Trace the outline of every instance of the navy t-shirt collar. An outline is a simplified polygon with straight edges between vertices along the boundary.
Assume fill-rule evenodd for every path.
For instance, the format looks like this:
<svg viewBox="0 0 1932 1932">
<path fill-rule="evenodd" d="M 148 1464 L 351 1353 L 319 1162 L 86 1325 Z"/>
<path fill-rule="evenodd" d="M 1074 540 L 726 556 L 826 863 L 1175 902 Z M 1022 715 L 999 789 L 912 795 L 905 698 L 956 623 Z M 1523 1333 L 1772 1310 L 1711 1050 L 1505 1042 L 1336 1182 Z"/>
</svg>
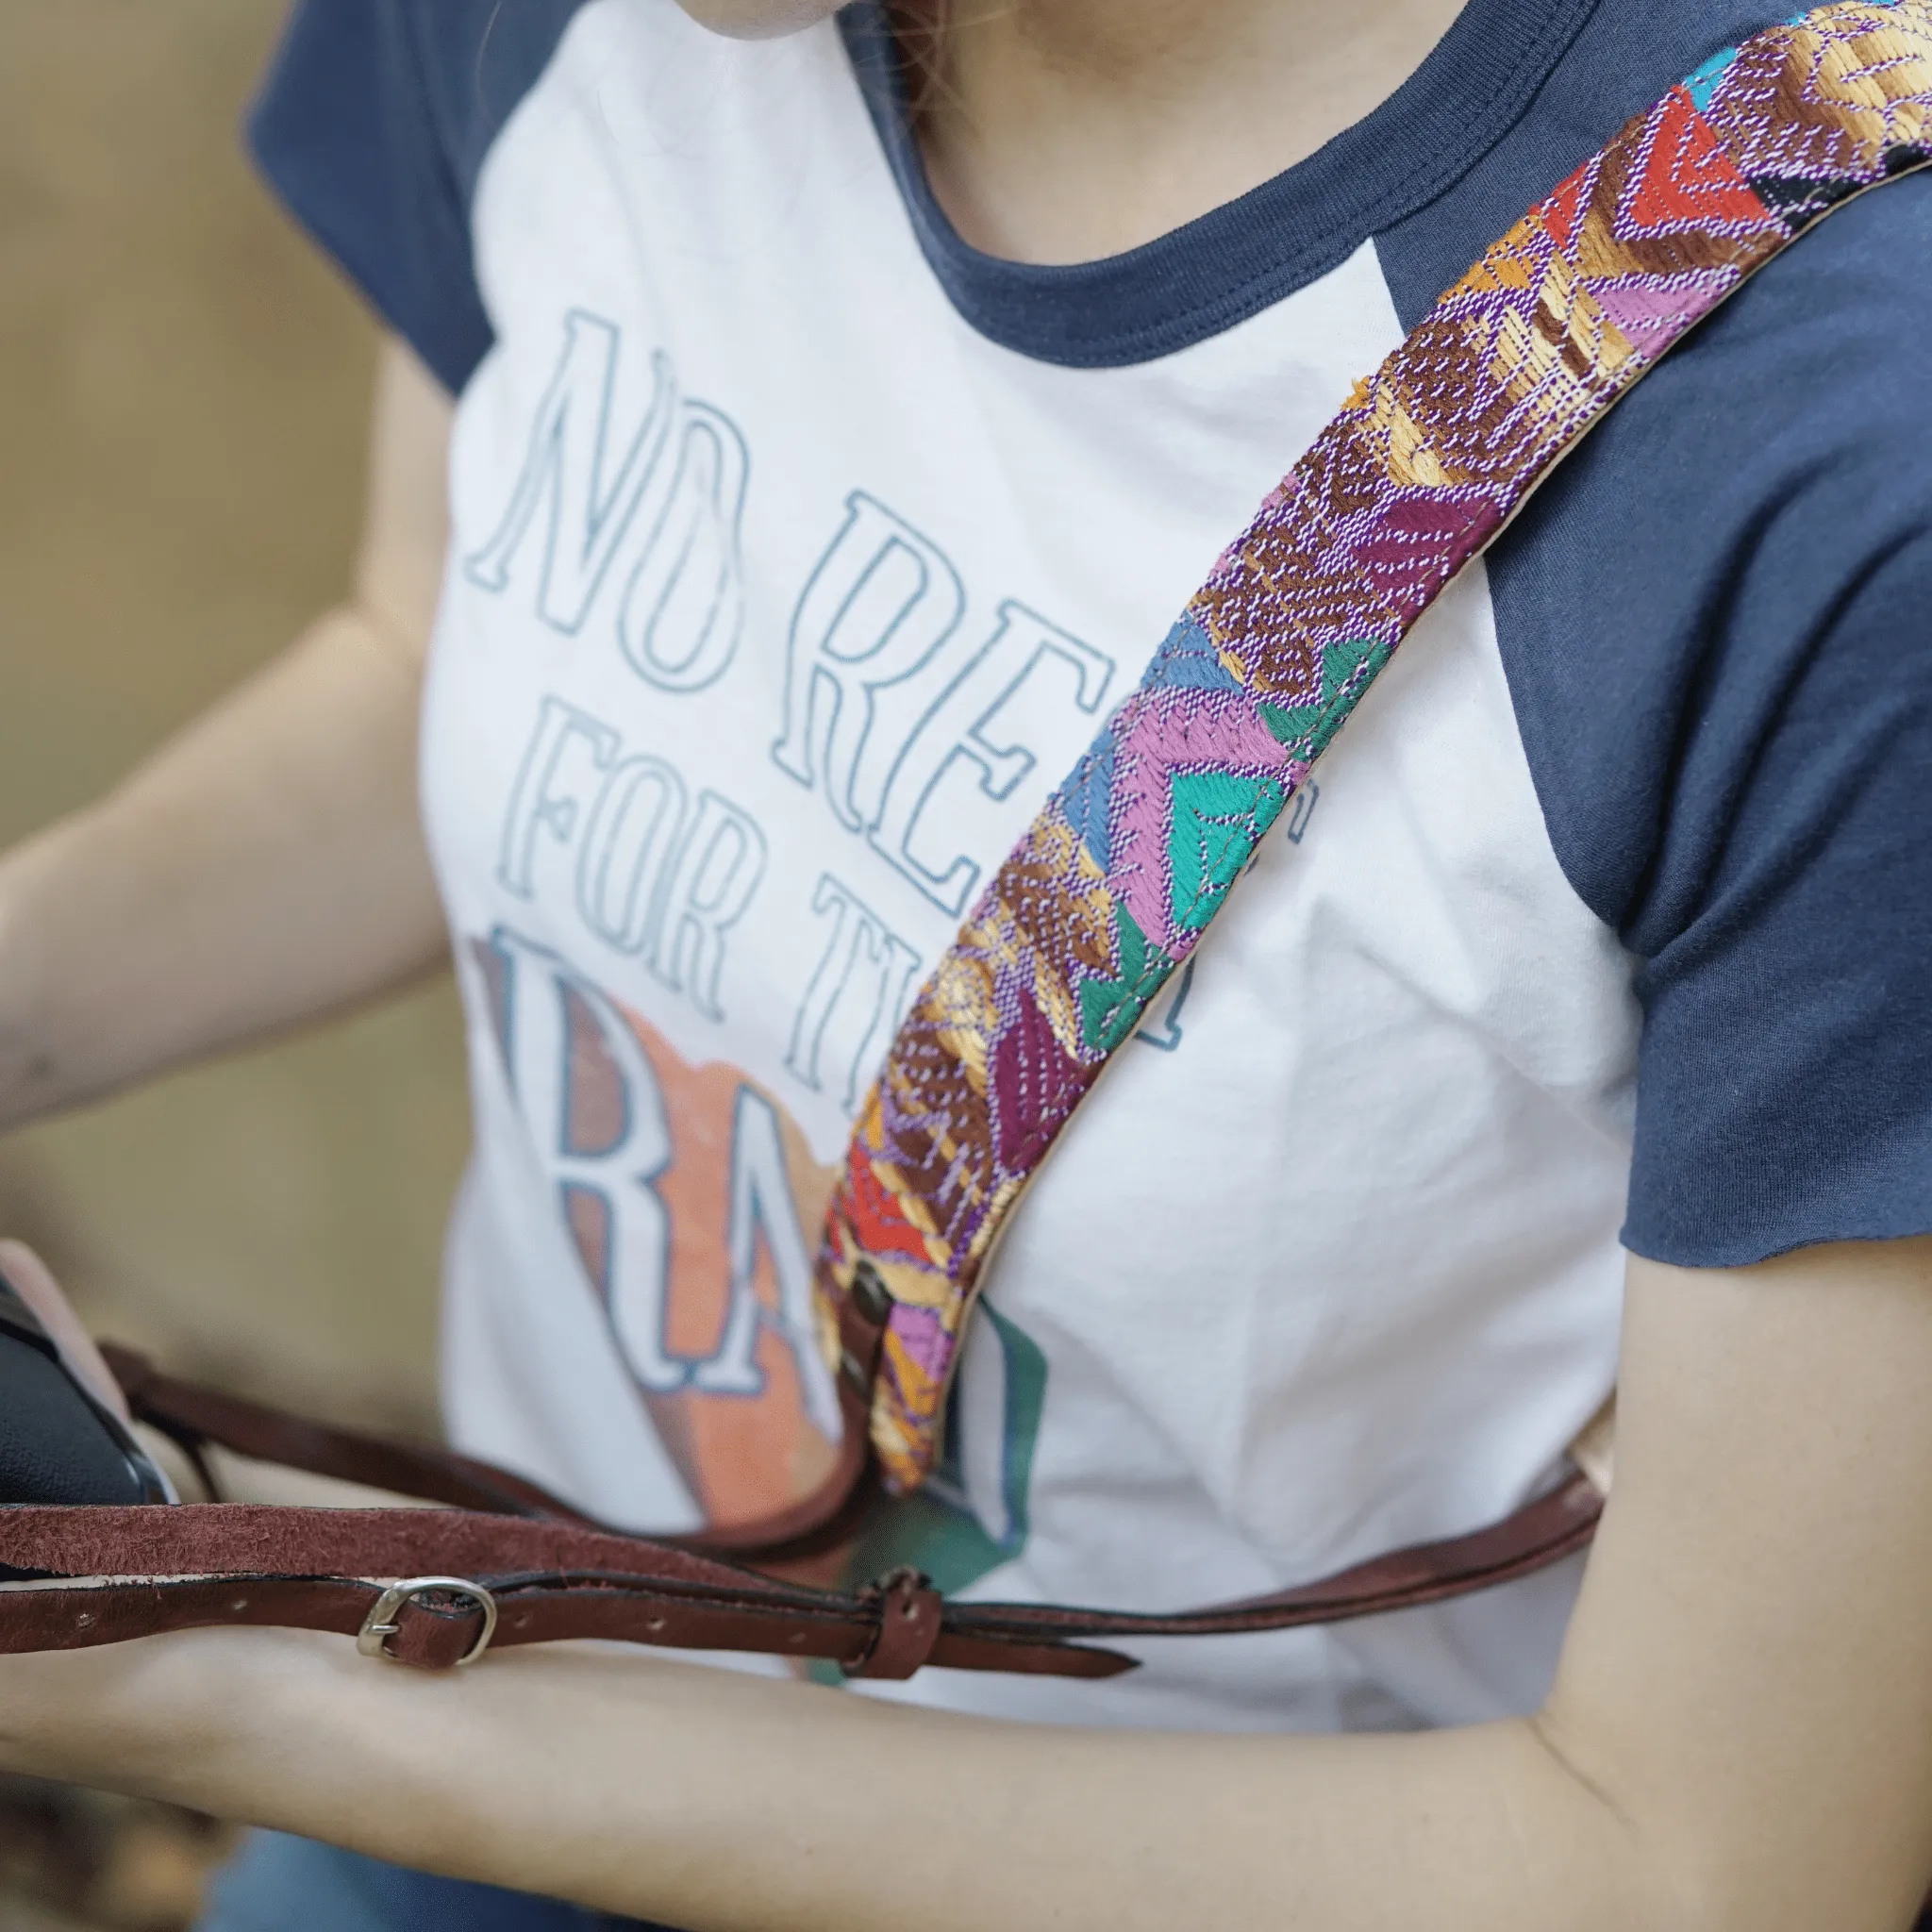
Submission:
<svg viewBox="0 0 1932 1932">
<path fill-rule="evenodd" d="M 1372 236 L 1419 210 L 1466 174 L 1516 123 L 1583 25 L 1598 0 L 1471 0 L 1421 66 L 1379 107 L 1309 157 L 1249 192 L 1141 247 L 1091 263 L 1050 267 L 1018 262 L 980 252 L 961 239 L 933 195 L 911 127 L 907 77 L 881 0 L 858 0 L 838 16 L 849 55 L 925 258 L 959 314 L 981 334 L 1023 355 L 1071 367 L 1119 367 L 1177 352 L 1247 320 L 1331 270 Z"/>
</svg>

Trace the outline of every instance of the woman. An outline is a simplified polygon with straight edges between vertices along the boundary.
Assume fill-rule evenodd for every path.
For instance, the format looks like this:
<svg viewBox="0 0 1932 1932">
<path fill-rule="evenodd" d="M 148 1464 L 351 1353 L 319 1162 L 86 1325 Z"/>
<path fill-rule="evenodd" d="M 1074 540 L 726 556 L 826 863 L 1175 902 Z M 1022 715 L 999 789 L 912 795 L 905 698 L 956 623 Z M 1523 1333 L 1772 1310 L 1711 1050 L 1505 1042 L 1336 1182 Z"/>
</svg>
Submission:
<svg viewBox="0 0 1932 1932">
<path fill-rule="evenodd" d="M 1782 256 L 1654 375 L 1428 615 L 1056 1153 L 1005 1241 L 965 1362 L 941 1479 L 872 1522 L 854 1565 L 912 1560 L 950 1591 L 1155 1607 L 1239 1596 L 1507 1515 L 1620 1384 L 1617 1491 L 1591 1560 L 1457 1605 L 1323 1632 L 1147 1647 L 1141 1671 L 1102 1686 L 928 1674 L 885 1698 L 609 1653 L 503 1656 L 457 1683 L 373 1669 L 330 1639 L 224 1631 L 0 1664 L 0 1764 L 165 1794 L 351 1853 L 263 1838 L 216 1898 L 216 1928 L 572 1923 L 497 1886 L 681 1927 L 1178 1925 L 1789 1928 L 1907 1926 L 1932 1877 L 1932 1039 L 1924 959 L 1932 610 L 1932 190 L 1900 182 Z M 456 1439 L 640 1529 L 751 1521 L 808 1492 L 831 1458 L 837 1409 L 808 1334 L 808 1246 L 854 1113 L 907 1002 L 974 897 L 1257 501 L 1447 282 L 1627 118 L 1780 13 L 1762 0 L 1029 1 L 947 19 L 792 0 L 315 0 L 299 9 L 254 125 L 265 172 L 389 321 L 370 530 L 356 600 L 97 808 L 11 856 L 0 876 L 6 1105 L 19 1118 L 405 981 L 454 944 L 470 1016 L 478 1148 L 450 1241 L 445 1385 Z M 1660 233 L 1709 182 L 1680 129 L 1621 216 Z M 1619 296 L 1631 329 L 1686 296 L 1636 275 Z"/>
</svg>

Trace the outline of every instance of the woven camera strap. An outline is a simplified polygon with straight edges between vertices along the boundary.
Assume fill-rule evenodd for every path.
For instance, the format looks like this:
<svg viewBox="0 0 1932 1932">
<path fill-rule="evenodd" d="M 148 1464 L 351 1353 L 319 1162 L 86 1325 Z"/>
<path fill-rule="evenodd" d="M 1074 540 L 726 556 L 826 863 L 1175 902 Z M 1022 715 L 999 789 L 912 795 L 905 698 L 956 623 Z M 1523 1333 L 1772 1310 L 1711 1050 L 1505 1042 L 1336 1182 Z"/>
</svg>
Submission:
<svg viewBox="0 0 1932 1932">
<path fill-rule="evenodd" d="M 833 1659 L 854 1675 L 904 1676 L 924 1664 L 1101 1677 L 1132 1665 L 1090 1641 L 1284 1628 L 1408 1607 L 1498 1584 L 1580 1550 L 1593 1534 L 1604 1493 L 1583 1468 L 1502 1523 L 1267 1597 L 1174 1616 L 942 1601 L 923 1577 L 899 1572 L 855 1597 L 808 1589 L 720 1559 L 733 1554 L 771 1561 L 831 1544 L 851 1523 L 875 1477 L 905 1494 L 932 1474 L 960 1343 L 999 1232 L 1081 1101 L 1211 923 L 1259 842 L 1418 619 L 1635 382 L 1752 274 L 1848 197 L 1932 162 L 1932 0 L 1850 0 L 1777 26 L 1715 57 L 1618 135 L 1496 243 L 1354 394 L 1219 562 L 1127 698 L 1002 866 L 909 1012 L 863 1111 L 830 1206 L 815 1276 L 822 1343 L 838 1374 L 845 1427 L 839 1465 L 820 1489 L 779 1517 L 681 1541 L 616 1535 L 517 1478 L 444 1452 L 347 1435 L 166 1380 L 125 1355 L 114 1360 L 138 1413 L 173 1435 L 443 1503 L 446 1509 L 308 1510 L 227 1507 L 7 1510 L 0 1532 L 0 1651 L 79 1646 L 198 1624 L 271 1624 L 357 1633 L 368 1652 L 429 1666 L 468 1661 L 488 1646 L 586 1636 Z"/>
</svg>

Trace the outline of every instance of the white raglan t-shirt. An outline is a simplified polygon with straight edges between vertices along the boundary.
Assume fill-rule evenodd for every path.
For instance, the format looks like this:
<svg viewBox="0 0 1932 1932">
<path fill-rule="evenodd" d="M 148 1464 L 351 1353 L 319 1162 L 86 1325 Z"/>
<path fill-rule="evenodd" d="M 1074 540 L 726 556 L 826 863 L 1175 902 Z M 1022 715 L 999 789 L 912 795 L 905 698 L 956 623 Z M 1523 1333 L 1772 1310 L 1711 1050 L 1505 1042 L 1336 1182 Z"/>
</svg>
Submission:
<svg viewBox="0 0 1932 1932">
<path fill-rule="evenodd" d="M 449 1235 L 444 1385 L 453 1436 L 628 1527 L 678 1530 L 760 1515 L 809 1487 L 839 1424 L 809 1322 L 809 1258 L 834 1168 L 899 1017 L 974 898 L 1257 502 L 1385 354 L 1441 284 L 1567 168 L 1724 37 L 1715 18 L 1638 59 L 1627 6 L 1478 0 L 1379 130 L 1421 141 L 1519 52 L 1499 128 L 1469 132 L 1454 192 L 1374 220 L 1348 152 L 1279 177 L 1274 205 L 1087 272 L 1019 270 L 964 248 L 924 194 L 865 12 L 776 43 L 717 41 L 662 0 L 539 7 L 508 47 L 406 0 L 298 19 L 257 124 L 258 149 L 281 189 L 461 397 L 452 455 L 453 544 L 424 713 L 423 799 L 469 1019 L 476 1149 Z M 1478 564 L 1424 618 L 1059 1146 L 1013 1221 L 966 1350 L 942 1477 L 874 1526 L 862 1560 L 912 1560 L 953 1591 L 1162 1609 L 1256 1593 L 1500 1518 L 1545 1483 L 1614 1380 L 1626 1211 L 1643 1251 L 1713 1265 L 1844 1232 L 1667 1108 L 1652 1136 L 1672 1176 L 1646 1209 L 1632 1188 L 1639 1063 L 1675 988 L 1642 976 L 1729 903 L 1652 904 L 1656 857 L 1606 882 L 1625 801 L 1594 771 L 1645 747 L 1569 744 L 1578 661 L 1708 652 L 1712 620 L 1661 611 L 1634 646 L 1587 594 L 1567 635 L 1543 613 L 1583 513 L 1562 505 L 1522 541 L 1514 605 Z M 1534 1707 L 1546 1687 L 1579 1569 L 1575 1563 L 1475 1600 L 1328 1630 L 1143 1645 L 1143 1669 L 1101 1686 L 933 1672 L 880 1693 L 980 1711 L 1161 1726 L 1364 1728 L 1471 1721 Z M 313 107 L 358 62 L 382 125 L 346 161 Z M 1593 80 L 1626 102 L 1585 140 L 1549 108 Z M 1719 963 L 1678 998 L 1746 1006 L 1747 973 Z M 1691 787 L 1657 776 L 1660 850 Z M 1854 1215 L 1925 1215 L 1903 1182 Z M 1725 1222 L 1695 1189 L 1774 1203 Z M 1925 1121 L 1901 1107 L 1901 1174 Z M 1728 769 L 1760 767 L 1767 723 Z"/>
</svg>

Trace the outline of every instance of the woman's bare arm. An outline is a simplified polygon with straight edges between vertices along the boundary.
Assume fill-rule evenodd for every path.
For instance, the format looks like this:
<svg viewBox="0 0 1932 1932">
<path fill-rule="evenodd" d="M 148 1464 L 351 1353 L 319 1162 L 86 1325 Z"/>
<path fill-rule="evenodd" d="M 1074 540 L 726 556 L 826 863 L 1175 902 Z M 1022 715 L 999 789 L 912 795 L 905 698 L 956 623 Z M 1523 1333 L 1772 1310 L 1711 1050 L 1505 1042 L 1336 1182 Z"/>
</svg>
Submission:
<svg viewBox="0 0 1932 1932">
<path fill-rule="evenodd" d="M 0 858 L 0 1126 L 78 1102 L 178 1063 L 341 1008 L 422 974 L 446 945 L 420 826 L 414 774 L 420 688 L 446 539 L 444 479 L 450 403 L 404 346 L 386 348 L 378 379 L 367 526 L 351 598 L 242 687 L 172 740 L 108 796 Z"/>
<path fill-rule="evenodd" d="M 341 1841 L 386 1857 L 566 1896 L 705 1932 L 866 1932 L 915 1923 L 930 1932 L 1186 1932 L 1232 1925 L 1363 1932 L 1904 1932 L 1932 1864 L 1932 1241 L 1820 1249 L 1733 1274 L 1631 1264 L 1617 1489 L 1549 1705 L 1536 1720 L 1408 1738 L 1263 1739 L 1089 1733 L 956 1720 L 831 1692 L 602 1652 L 504 1653 L 461 1677 L 429 1677 L 358 1658 L 347 1641 L 279 1632 L 206 1632 L 75 1655 L 0 1659 L 0 1765 L 124 1786 Z"/>
</svg>

